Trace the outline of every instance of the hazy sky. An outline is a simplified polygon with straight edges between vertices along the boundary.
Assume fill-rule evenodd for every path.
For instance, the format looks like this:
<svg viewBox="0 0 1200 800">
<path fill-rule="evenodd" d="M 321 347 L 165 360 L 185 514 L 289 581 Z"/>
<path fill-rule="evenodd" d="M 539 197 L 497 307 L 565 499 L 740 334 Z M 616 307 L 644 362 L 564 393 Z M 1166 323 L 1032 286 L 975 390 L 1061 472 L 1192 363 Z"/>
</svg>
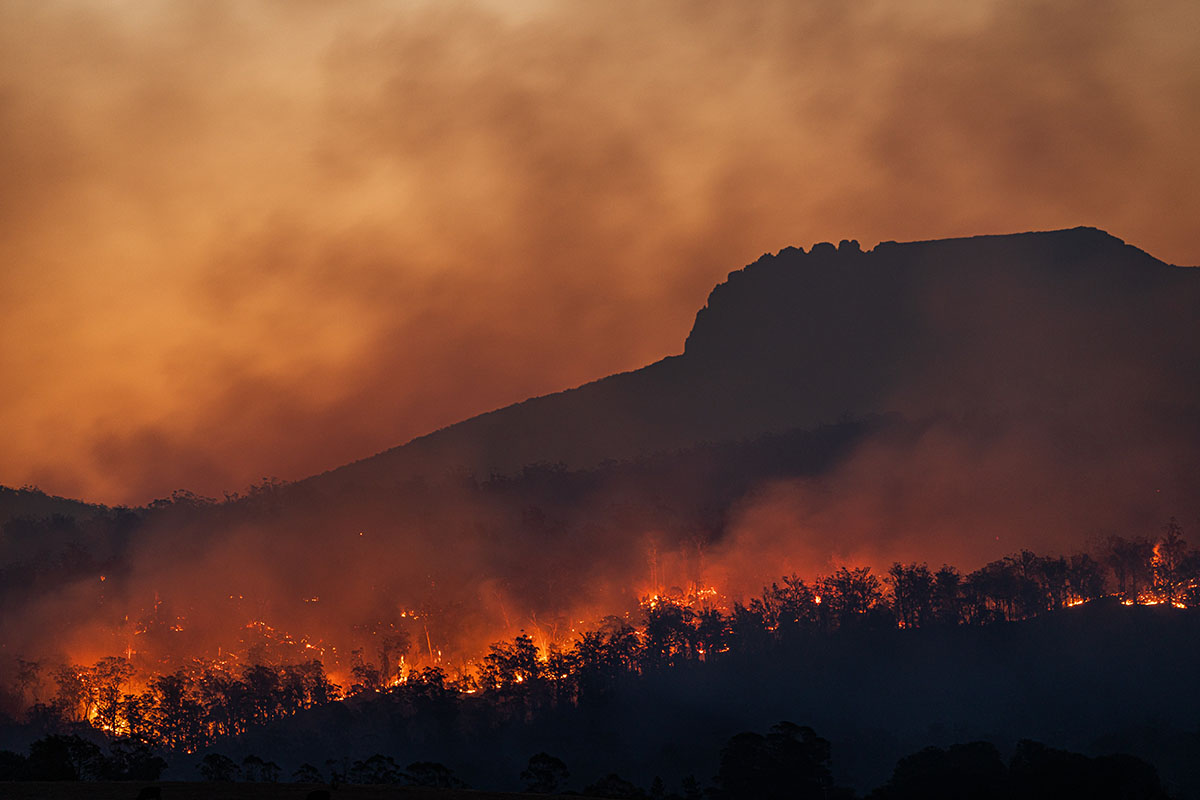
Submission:
<svg viewBox="0 0 1200 800">
<path fill-rule="evenodd" d="M 677 353 L 711 285 L 763 252 L 830 239 L 912 239 L 1095 224 L 1173 264 L 1199 262 L 1200 3 L 1132 0 L 622 2 L 89 2 L 8 0 L 0 12 L 0 482 L 112 503 L 140 503 L 182 487 L 217 495 L 267 475 L 297 478 L 363 457 L 464 417 Z"/>
</svg>

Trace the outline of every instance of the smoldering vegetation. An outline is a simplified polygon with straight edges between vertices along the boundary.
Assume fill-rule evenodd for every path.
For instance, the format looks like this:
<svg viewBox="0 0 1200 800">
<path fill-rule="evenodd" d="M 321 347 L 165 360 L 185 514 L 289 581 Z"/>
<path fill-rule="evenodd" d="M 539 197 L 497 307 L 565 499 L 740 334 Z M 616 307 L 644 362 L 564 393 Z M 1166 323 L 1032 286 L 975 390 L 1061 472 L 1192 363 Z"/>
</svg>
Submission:
<svg viewBox="0 0 1200 800">
<path fill-rule="evenodd" d="M 283 647 L 288 656 L 317 656 L 346 670 L 351 649 L 365 647 L 374 659 L 372 638 L 403 629 L 413 641 L 413 658 L 430 663 L 473 656 L 489 642 L 521 628 L 540 635 L 542 642 L 568 640 L 580 623 L 636 608 L 640 596 L 702 585 L 714 568 L 706 559 L 739 501 L 761 480 L 821 472 L 882 420 L 765 437 L 754 442 L 710 446 L 577 472 L 547 463 L 485 481 L 454 474 L 329 496 L 313 486 L 265 483 L 221 503 L 183 493 L 140 510 L 107 510 L 93 519 L 16 517 L 5 523 L 3 642 L 7 652 L 27 657 L 119 654 L 131 649 L 178 663 L 196 655 L 248 649 L 255 620 L 320 648 Z"/>
<path fill-rule="evenodd" d="M 1198 409 L 1197 271 L 1170 266 L 1094 228 L 1046 233 L 880 246 L 866 253 L 849 241 L 764 257 L 714 289 L 680 357 L 474 418 L 397 449 L 294 484 L 268 480 L 218 502 L 184 491 L 140 509 L 92 509 L 76 520 L 68 504 L 25 492 L 31 514 L 6 521 L 2 642 L 18 675 L 31 660 L 131 668 L 185 685 L 206 663 L 243 675 L 329 676 L 346 685 L 372 670 L 379 692 L 417 670 L 416 686 L 469 680 L 509 653 L 509 639 L 536 662 L 636 616 L 656 596 L 724 597 L 734 604 L 783 574 L 840 576 L 841 566 L 950 561 L 981 580 L 1022 569 L 1026 547 L 1053 556 L 1091 551 L 1093 564 L 1106 563 L 1125 600 L 1143 602 L 1129 572 L 1105 560 L 1124 541 L 1145 565 L 1161 559 L 1159 533 L 1172 516 L 1195 531 Z M 1018 715 L 1036 701 L 1065 713 L 1082 702 L 1072 693 L 1061 707 L 1045 699 L 1080 663 L 1045 640 L 1005 642 L 1018 659 L 1041 653 L 1058 664 Z M 746 708 L 788 696 L 786 707 L 836 717 L 818 698 L 853 696 L 848 684 L 816 696 L 786 694 L 764 650 L 762 691 Z M 1056 714 L 1004 719 L 1009 706 L 999 701 L 987 714 L 967 720 L 1018 737 L 1049 727 Z M 1006 620 L 1025 619 L 1021 597 L 993 587 L 984 607 Z M 1168 712 L 1171 680 L 1153 672 L 1144 707 Z M 1142 645 L 1158 670 L 1177 630 L 1155 629 L 1165 641 Z M 1139 724 L 1135 708 L 1113 716 L 1112 736 L 1127 736 Z M 855 713 L 839 735 L 870 738 L 865 713 Z M 969 703 L 959 684 L 949 684 L 946 708 Z M 1102 628 L 1079 647 L 1117 647 Z M 1042 737 L 1083 747 L 1079 729 Z M 639 689 L 666 695 L 639 666 Z M 704 680 L 690 690 L 718 693 L 724 684 Z M 879 721 L 886 732 L 905 716 L 897 710 Z M 490 735 L 513 721 L 479 723 Z M 1042 605 L 1057 609 L 1069 603 L 1063 593 Z M 871 687 L 888 686 L 879 674 L 866 675 Z M 806 658 L 793 648 L 783 663 Z M 810 651 L 828 643 L 806 638 Z"/>
<path fill-rule="evenodd" d="M 500 637 L 524 629 L 543 642 L 564 641 L 595 618 L 636 608 L 639 597 L 709 586 L 736 600 L 784 573 L 817 574 L 847 562 L 884 569 L 894 561 L 960 564 L 968 570 L 1023 548 L 1060 553 L 1101 546 L 1111 536 L 1151 536 L 1172 516 L 1191 528 L 1199 517 L 1194 479 L 1200 460 L 1200 378 L 1196 312 L 1200 305 L 1200 272 L 1170 266 L 1094 228 L 1067 231 L 880 246 L 866 253 L 850 242 L 765 256 L 714 289 L 679 357 L 465 421 L 410 444 L 295 484 L 267 481 L 218 503 L 183 491 L 143 509 L 106 511 L 89 521 L 15 520 L 6 523 L 4 646 L 11 655 L 61 655 L 77 661 L 121 652 L 153 659 L 283 648 L 348 671 L 356 650 L 372 654 L 384 636 L 406 634 L 423 663 L 465 658 Z"/>
</svg>

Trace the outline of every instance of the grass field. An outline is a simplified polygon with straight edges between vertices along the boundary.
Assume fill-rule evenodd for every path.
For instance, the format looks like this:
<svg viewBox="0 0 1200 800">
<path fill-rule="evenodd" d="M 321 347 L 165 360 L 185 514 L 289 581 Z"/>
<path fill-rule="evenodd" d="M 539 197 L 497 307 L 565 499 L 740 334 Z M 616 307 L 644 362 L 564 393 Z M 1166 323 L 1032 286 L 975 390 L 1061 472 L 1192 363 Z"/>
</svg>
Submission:
<svg viewBox="0 0 1200 800">
<path fill-rule="evenodd" d="M 72 800 L 77 797 L 92 800 L 136 800 L 145 787 L 159 787 L 162 800 L 305 800 L 310 792 L 328 787 L 312 784 L 168 782 L 154 783 L 123 782 L 0 782 L 0 800 Z M 330 792 L 331 800 L 515 800 L 540 796 L 508 793 L 462 790 L 437 790 L 379 785 L 346 785 Z"/>
</svg>

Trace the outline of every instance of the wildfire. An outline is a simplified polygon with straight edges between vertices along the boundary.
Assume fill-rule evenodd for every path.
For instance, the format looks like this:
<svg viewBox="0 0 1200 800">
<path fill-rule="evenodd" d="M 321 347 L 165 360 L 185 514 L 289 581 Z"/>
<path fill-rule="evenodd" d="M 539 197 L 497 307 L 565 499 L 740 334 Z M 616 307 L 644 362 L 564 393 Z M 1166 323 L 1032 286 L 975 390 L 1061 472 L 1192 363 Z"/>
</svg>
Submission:
<svg viewBox="0 0 1200 800">
<path fill-rule="evenodd" d="M 758 626 L 768 635 L 784 637 L 797 630 L 835 631 L 849 619 L 893 613 L 898 629 L 918 628 L 930 623 L 937 599 L 901 593 L 902 564 L 891 577 L 868 575 L 869 568 L 847 569 L 807 582 L 793 574 L 742 604 L 727 597 L 717 586 L 695 579 L 682 588 L 663 583 L 627 599 L 625 609 L 569 608 L 549 618 L 521 617 L 503 609 L 504 625 L 489 632 L 520 636 L 491 645 L 491 654 L 481 654 L 491 643 L 474 633 L 467 640 L 456 626 L 461 622 L 432 602 L 413 606 L 411 598 L 380 604 L 381 610 L 343 630 L 321 628 L 322 639 L 308 624 L 328 624 L 328 603 L 308 591 L 292 594 L 288 605 L 271 604 L 261 597 L 227 594 L 232 605 L 221 604 L 227 621 L 233 608 L 245 612 L 246 621 L 215 632 L 204 608 L 175 605 L 155 593 L 153 602 L 107 629 L 113 646 L 94 648 L 91 653 L 123 652 L 122 666 L 62 667 L 54 679 L 79 687 L 74 695 L 63 691 L 65 715 L 114 736 L 132 736 L 129 719 L 138 719 L 137 703 L 159 704 L 182 684 L 198 698 L 213 685 L 281 686 L 302 674 L 318 674 L 325 684 L 312 704 L 372 693 L 419 691 L 430 685 L 465 695 L 514 689 L 531 693 L 559 682 L 569 687 L 578 664 L 606 648 L 607 637 L 621 637 L 608 662 L 632 670 L 673 665 L 681 661 L 710 661 L 731 650 L 744 625 Z M 1021 572 L 1024 580 L 1043 581 L 1044 597 L 1031 604 L 969 574 L 956 586 L 955 624 L 971 625 L 1024 619 L 1061 608 L 1076 608 L 1095 601 L 1186 609 L 1196 605 L 1198 580 L 1179 571 L 1182 551 L 1160 544 L 1142 549 L 1142 568 L 1121 578 L 1116 592 L 1110 575 L 1097 591 L 1078 583 L 1057 583 Z M 213 729 L 210 737 L 236 735 L 264 719 L 254 718 L 237 730 Z"/>
</svg>

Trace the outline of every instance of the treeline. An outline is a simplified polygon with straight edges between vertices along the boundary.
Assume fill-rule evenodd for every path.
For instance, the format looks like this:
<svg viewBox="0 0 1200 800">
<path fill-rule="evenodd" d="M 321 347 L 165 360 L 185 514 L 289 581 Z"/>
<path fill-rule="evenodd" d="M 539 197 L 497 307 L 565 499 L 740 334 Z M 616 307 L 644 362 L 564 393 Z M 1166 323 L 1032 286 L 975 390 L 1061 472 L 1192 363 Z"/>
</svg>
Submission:
<svg viewBox="0 0 1200 800">
<path fill-rule="evenodd" d="M 1091 757 L 1022 739 L 1006 763 L 994 743 L 978 741 L 943 748 L 929 747 L 900 759 L 887 782 L 866 795 L 867 800 L 933 800 L 969 797 L 996 800 L 1039 798 L 1103 800 L 1166 800 L 1168 796 L 1154 767 L 1134 756 L 1115 754 Z M 707 786 L 691 775 L 670 789 L 659 776 L 644 789 L 613 771 L 584 786 L 582 796 L 639 800 L 854 800 L 855 791 L 835 785 L 831 744 L 811 728 L 781 721 L 764 734 L 748 731 L 732 736 L 721 750 L 714 774 Z M 159 780 L 166 763 L 143 746 L 124 740 L 112 744 L 106 756 L 95 743 L 74 735 L 52 735 L 32 743 L 27 756 L 0 750 L 0 781 Z M 435 789 L 467 789 L 449 767 L 437 762 L 413 762 L 402 769 L 393 757 L 378 753 L 350 764 L 329 759 L 324 770 L 305 762 L 292 773 L 291 782 L 335 788 L 343 784 L 412 786 Z M 206 755 L 196 767 L 200 777 L 209 782 L 278 782 L 284 779 L 280 766 L 250 754 L 239 763 L 215 751 Z M 571 773 L 565 761 L 541 751 L 531 757 L 518 775 L 526 793 L 555 794 L 567 791 Z"/>
<path fill-rule="evenodd" d="M 131 738 L 122 738 L 108 743 L 107 752 L 94 741 L 75 734 L 51 734 L 32 743 L 26 756 L 10 751 L 0 751 L 0 781 L 71 781 L 90 780 L 113 781 L 153 781 L 158 779 L 167 766 L 166 761 L 154 752 L 147 742 Z"/>
<path fill-rule="evenodd" d="M 1200 605 L 1200 554 L 1188 548 L 1178 525 L 1171 520 L 1158 540 L 1112 538 L 1102 553 L 1052 557 L 1021 551 L 965 575 L 949 565 L 932 571 L 926 564 L 895 564 L 881 577 L 865 567 L 841 569 L 811 582 L 790 575 L 747 602 L 723 608 L 712 590 L 644 599 L 640 617 L 609 617 L 568 645 L 537 646 L 529 634 L 491 645 L 485 656 L 453 675 L 436 666 L 402 671 L 399 665 L 411 646 L 405 635 L 383 636 L 375 664 L 358 652 L 346 686 L 331 681 L 321 663 L 231 665 L 198 662 L 171 673 L 140 680 L 127 660 L 110 656 L 90 666 L 62 666 L 52 671 L 34 662 L 20 662 L 13 694 L 28 699 L 51 676 L 54 696 L 29 706 L 25 720 L 37 732 L 70 733 L 73 725 L 86 725 L 118 738 L 164 750 L 194 753 L 280 719 L 339 700 L 380 700 L 414 736 L 445 727 L 485 730 L 511 720 L 529 720 L 549 709 L 602 703 L 622 682 L 690 664 L 736 658 L 765 659 L 803 637 L 835 635 L 839 631 L 992 624 L 1026 619 L 1090 601 L 1163 604 L 1185 607 Z"/>
</svg>

